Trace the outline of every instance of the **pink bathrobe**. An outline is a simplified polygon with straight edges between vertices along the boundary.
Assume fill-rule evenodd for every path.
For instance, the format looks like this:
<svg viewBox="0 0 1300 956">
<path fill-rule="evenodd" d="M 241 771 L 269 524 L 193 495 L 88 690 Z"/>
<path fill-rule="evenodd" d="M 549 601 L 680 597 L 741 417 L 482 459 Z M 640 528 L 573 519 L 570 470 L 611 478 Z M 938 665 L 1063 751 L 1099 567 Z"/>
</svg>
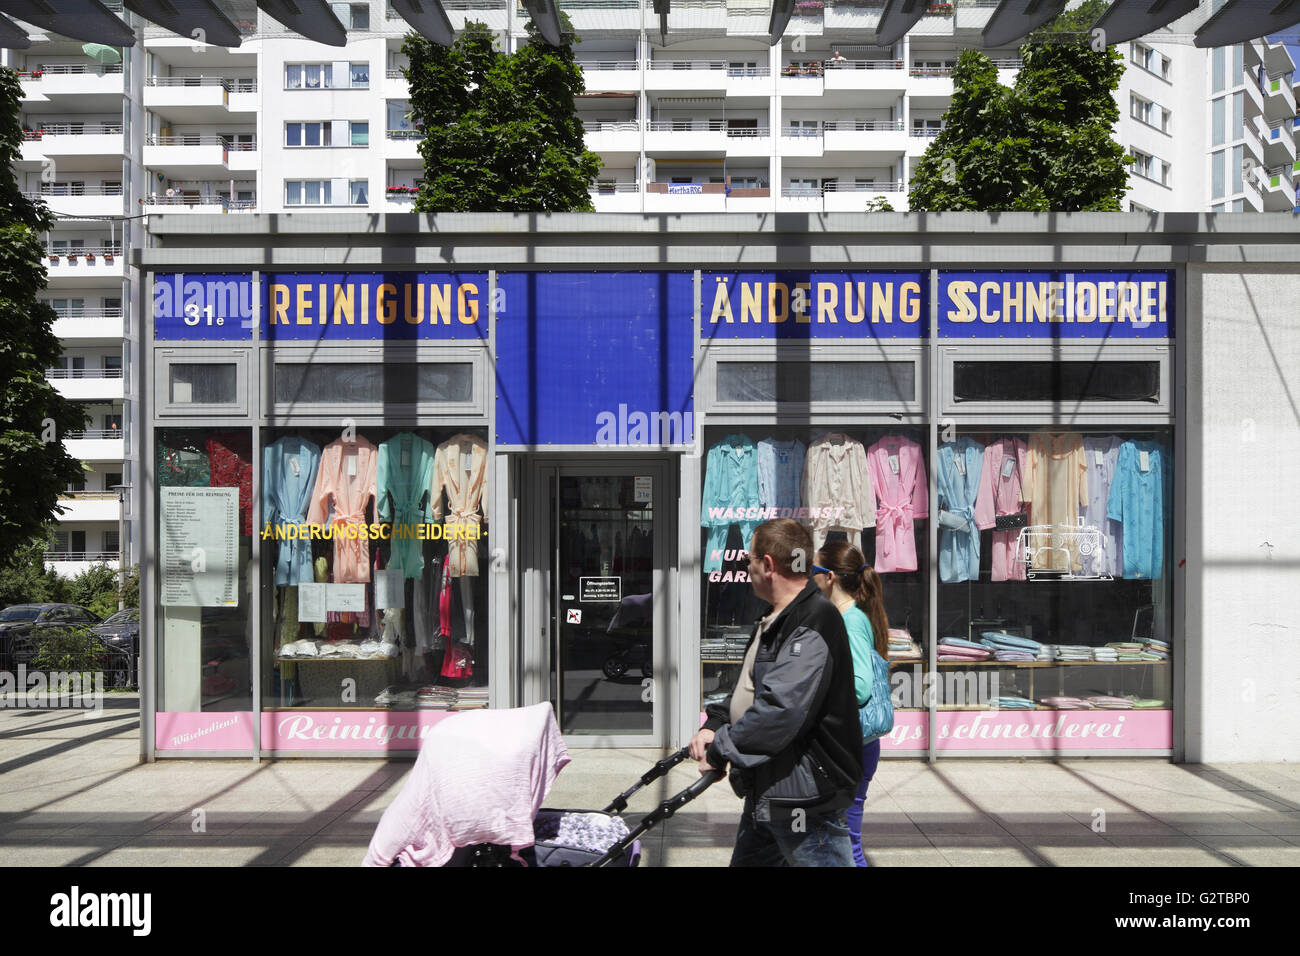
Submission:
<svg viewBox="0 0 1300 956">
<path fill-rule="evenodd" d="M 404 866 L 441 866 L 449 860 L 456 848 L 483 843 L 511 846 L 514 851 L 533 845 L 533 820 L 560 770 L 571 761 L 549 702 L 524 708 L 470 711 L 443 718 L 426 737 L 415 764 L 400 793 L 384 813 L 362 863 L 368 866 L 391 866 L 395 858 Z"/>
<path fill-rule="evenodd" d="M 875 570 L 879 573 L 916 571 L 918 566 L 913 520 L 928 518 L 929 488 L 922 452 L 918 443 L 901 436 L 885 436 L 867 451 L 868 468 L 877 506 L 875 527 L 876 539 Z M 900 466 L 896 475 L 888 460 L 896 454 Z"/>
</svg>

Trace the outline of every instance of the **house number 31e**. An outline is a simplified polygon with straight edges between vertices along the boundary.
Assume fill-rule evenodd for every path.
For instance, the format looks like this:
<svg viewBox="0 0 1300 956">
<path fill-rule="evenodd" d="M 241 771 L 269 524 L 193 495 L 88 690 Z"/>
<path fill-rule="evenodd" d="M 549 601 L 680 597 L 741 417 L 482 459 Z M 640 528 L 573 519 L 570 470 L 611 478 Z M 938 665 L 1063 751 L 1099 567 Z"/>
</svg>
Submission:
<svg viewBox="0 0 1300 956">
<path fill-rule="evenodd" d="M 187 326 L 197 326 L 202 323 L 208 326 L 224 326 L 224 317 L 214 317 L 212 306 L 206 306 L 201 309 L 197 304 L 191 303 L 185 307 L 185 316 L 184 321 Z"/>
</svg>

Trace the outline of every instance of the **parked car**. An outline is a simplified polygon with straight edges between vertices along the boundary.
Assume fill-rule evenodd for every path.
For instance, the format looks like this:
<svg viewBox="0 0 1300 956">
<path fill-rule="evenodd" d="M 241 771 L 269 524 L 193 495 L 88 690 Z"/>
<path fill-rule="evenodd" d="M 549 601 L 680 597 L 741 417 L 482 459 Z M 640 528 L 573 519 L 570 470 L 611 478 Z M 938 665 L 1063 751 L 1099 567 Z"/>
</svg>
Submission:
<svg viewBox="0 0 1300 956">
<path fill-rule="evenodd" d="M 28 664 L 36 654 L 35 632 L 48 635 L 91 628 L 100 623 L 100 618 L 92 612 L 76 605 L 60 604 L 13 605 L 0 612 L 0 660 L 6 669 L 12 670 L 19 664 Z"/>
<path fill-rule="evenodd" d="M 126 608 L 115 613 L 101 623 L 93 627 L 92 631 L 100 637 L 106 645 L 130 654 L 133 659 L 138 658 L 139 646 L 139 608 Z"/>
</svg>

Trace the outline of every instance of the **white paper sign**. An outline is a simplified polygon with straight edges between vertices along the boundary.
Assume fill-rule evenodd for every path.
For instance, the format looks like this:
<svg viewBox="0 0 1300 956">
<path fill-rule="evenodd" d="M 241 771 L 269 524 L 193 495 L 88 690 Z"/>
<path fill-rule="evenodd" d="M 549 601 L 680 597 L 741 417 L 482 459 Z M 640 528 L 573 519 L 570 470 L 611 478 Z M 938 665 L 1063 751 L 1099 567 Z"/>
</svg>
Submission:
<svg viewBox="0 0 1300 956">
<path fill-rule="evenodd" d="M 374 573 L 375 601 L 377 609 L 404 608 L 404 572 L 399 568 L 397 569 L 379 570 Z"/>
<path fill-rule="evenodd" d="M 238 488 L 162 487 L 160 491 L 161 597 L 163 606 L 214 607 L 233 607 L 239 605 L 238 586 Z"/>
<path fill-rule="evenodd" d="M 346 584 L 332 584 L 326 585 L 326 610 L 334 612 L 362 612 L 366 611 L 365 600 L 365 585 L 360 583 L 350 583 Z"/>
<path fill-rule="evenodd" d="M 298 621 L 303 622 L 324 622 L 326 618 L 326 605 L 325 590 L 328 585 L 321 583 L 303 583 L 298 586 L 299 592 Z"/>
<path fill-rule="evenodd" d="M 634 503 L 652 503 L 652 494 L 653 480 L 652 476 L 636 476 L 634 479 Z"/>
</svg>

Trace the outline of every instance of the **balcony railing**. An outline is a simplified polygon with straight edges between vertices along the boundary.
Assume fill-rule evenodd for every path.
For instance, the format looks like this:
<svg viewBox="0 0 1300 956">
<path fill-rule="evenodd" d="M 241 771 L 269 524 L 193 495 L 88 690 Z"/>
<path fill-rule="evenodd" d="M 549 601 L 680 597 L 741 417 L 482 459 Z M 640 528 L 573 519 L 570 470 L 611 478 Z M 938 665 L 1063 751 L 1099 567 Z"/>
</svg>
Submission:
<svg viewBox="0 0 1300 956">
<path fill-rule="evenodd" d="M 639 124 L 635 119 L 626 121 L 584 121 L 583 126 L 584 130 L 590 132 L 635 132 L 639 130 Z"/>
<path fill-rule="evenodd" d="M 156 134 L 149 134 L 146 138 L 146 145 L 157 146 L 190 146 L 219 145 L 230 151 L 257 151 L 256 141 L 248 142 L 238 142 L 225 136 L 215 135 L 174 135 L 164 136 Z"/>
<path fill-rule="evenodd" d="M 727 129 L 725 121 L 685 120 L 668 120 L 664 121 L 652 121 L 647 124 L 647 130 L 651 132 L 696 132 L 723 131 Z"/>
<path fill-rule="evenodd" d="M 730 127 L 725 130 L 729 138 L 762 138 L 770 135 L 770 129 L 765 126 L 759 126 L 757 127 Z"/>
<path fill-rule="evenodd" d="M 67 308 L 56 312 L 57 319 L 122 319 L 122 310 L 107 308 L 97 309 L 75 308 Z"/>
<path fill-rule="evenodd" d="M 665 70 L 724 70 L 728 67 L 726 61 L 716 60 L 680 60 L 652 59 L 647 65 L 649 69 L 654 71 Z"/>
<path fill-rule="evenodd" d="M 122 368 L 110 369 L 69 369 L 58 368 L 54 369 L 46 369 L 45 378 L 50 379 L 119 379 L 123 377 L 123 372 Z"/>
<path fill-rule="evenodd" d="M 151 76 L 145 78 L 144 85 L 155 87 L 203 87 L 218 86 L 224 88 L 228 92 L 257 92 L 257 82 L 253 79 L 239 79 L 219 77 L 165 76 Z"/>
<path fill-rule="evenodd" d="M 910 136 L 920 138 L 935 138 L 942 131 L 943 127 L 938 128 L 914 128 L 908 132 Z"/>
<path fill-rule="evenodd" d="M 100 500 L 120 501 L 119 493 L 114 491 L 61 491 L 58 496 L 60 500 L 75 500 L 79 501 Z"/>
<path fill-rule="evenodd" d="M 88 75 L 119 74 L 123 72 L 121 64 L 56 64 L 54 65 L 46 65 L 37 70 L 22 72 L 18 75 L 25 79 L 34 79 L 39 78 L 43 75 Z"/>
<path fill-rule="evenodd" d="M 836 60 L 832 58 L 825 61 L 823 65 L 827 70 L 902 70 L 904 66 L 903 60 L 887 59 L 844 59 Z"/>
<path fill-rule="evenodd" d="M 151 206 L 189 207 L 194 206 L 218 206 L 230 211 L 245 211 L 254 209 L 256 205 L 256 199 L 246 200 L 232 200 L 220 195 L 187 196 L 183 195 L 163 196 L 152 194 L 144 200 L 144 205 Z"/>
<path fill-rule="evenodd" d="M 506 6 L 506 0 L 443 0 L 443 7 L 447 10 L 503 10 Z M 390 9 L 389 14 L 390 19 L 400 16 Z"/>
<path fill-rule="evenodd" d="M 952 67 L 921 67 L 913 66 L 909 72 L 909 76 L 917 78 L 940 78 L 951 77 L 954 70 Z"/>
<path fill-rule="evenodd" d="M 823 129 L 827 131 L 902 131 L 904 127 L 901 120 L 852 120 L 848 121 L 828 121 L 823 124 Z"/>
<path fill-rule="evenodd" d="M 95 563 L 113 561 L 117 561 L 122 557 L 119 551 L 79 552 L 61 552 L 47 551 L 44 555 L 44 560 L 49 563 L 64 562 L 88 562 Z"/>
<path fill-rule="evenodd" d="M 97 256 L 116 256 L 121 254 L 120 245 L 103 247 L 77 247 L 65 250 L 48 250 L 43 253 L 44 257 L 49 259 L 64 258 L 72 259 L 83 258 L 93 258 Z"/>
<path fill-rule="evenodd" d="M 31 199 L 54 197 L 111 196 L 123 196 L 123 190 L 121 186 L 79 185 L 71 185 L 66 187 L 52 186 L 42 186 L 39 192 L 23 192 L 24 197 Z"/>
<path fill-rule="evenodd" d="M 31 138 L 39 138 L 43 136 L 52 136 L 69 135 L 73 136 L 88 135 L 121 135 L 123 131 L 122 124 L 42 124 L 38 135 Z"/>
<path fill-rule="evenodd" d="M 594 195 L 603 195 L 623 193 L 635 193 L 639 191 L 638 183 L 634 181 L 629 182 L 602 182 L 589 186 L 588 192 Z"/>
<path fill-rule="evenodd" d="M 638 69 L 638 60 L 611 60 L 589 61 L 579 61 L 578 66 L 585 71 L 632 71 Z"/>
<path fill-rule="evenodd" d="M 424 138 L 424 133 L 422 129 L 417 128 L 415 129 L 391 129 L 386 131 L 386 138 L 392 140 L 420 140 Z"/>
<path fill-rule="evenodd" d="M 391 69 L 386 71 L 386 79 L 405 79 L 405 74 L 399 69 Z"/>
<path fill-rule="evenodd" d="M 899 182 L 858 183 L 854 182 L 829 182 L 818 186 L 786 186 L 782 188 L 782 196 L 786 198 L 815 198 L 829 192 L 871 193 L 888 192 L 903 192 L 907 184 Z"/>
<path fill-rule="evenodd" d="M 87 429 L 79 431 L 69 431 L 63 436 L 68 439 L 116 439 L 124 437 L 121 429 L 110 429 Z"/>
</svg>

